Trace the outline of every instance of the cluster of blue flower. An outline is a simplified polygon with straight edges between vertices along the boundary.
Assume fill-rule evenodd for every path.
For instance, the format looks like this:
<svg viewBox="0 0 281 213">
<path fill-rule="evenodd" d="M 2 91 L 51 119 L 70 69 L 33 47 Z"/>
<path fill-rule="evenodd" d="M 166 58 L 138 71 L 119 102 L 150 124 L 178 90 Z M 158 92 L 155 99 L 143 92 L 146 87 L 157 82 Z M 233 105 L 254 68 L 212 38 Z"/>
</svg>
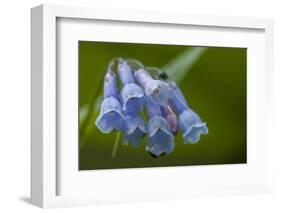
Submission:
<svg viewBox="0 0 281 213">
<path fill-rule="evenodd" d="M 154 157 L 158 157 L 172 152 L 174 148 L 174 137 L 180 128 L 185 143 L 193 144 L 199 142 L 201 134 L 208 134 L 207 124 L 202 122 L 200 118 L 188 105 L 181 91 L 175 82 L 171 81 L 164 72 L 156 68 L 146 68 L 139 61 L 126 59 L 118 58 L 111 61 L 107 69 L 104 79 L 104 98 L 100 108 L 100 113 L 95 123 L 102 133 L 110 133 L 113 131 L 123 131 L 124 135 L 124 144 L 130 143 L 134 147 L 139 147 L 142 138 L 146 135 L 148 136 L 148 141 L 145 149 Z M 146 125 L 144 119 L 139 114 L 146 107 L 148 118 L 148 124 Z M 117 74 L 121 83 L 119 95 L 118 89 Z M 153 75 L 151 70 L 156 70 L 157 74 Z"/>
</svg>

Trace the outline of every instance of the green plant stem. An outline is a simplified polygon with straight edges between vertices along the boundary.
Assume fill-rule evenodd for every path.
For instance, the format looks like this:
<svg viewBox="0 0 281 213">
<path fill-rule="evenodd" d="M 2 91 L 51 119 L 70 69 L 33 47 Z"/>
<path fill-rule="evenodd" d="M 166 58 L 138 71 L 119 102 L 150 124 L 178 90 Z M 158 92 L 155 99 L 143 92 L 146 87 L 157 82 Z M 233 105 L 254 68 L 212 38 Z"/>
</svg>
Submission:
<svg viewBox="0 0 281 213">
<path fill-rule="evenodd" d="M 113 148 L 112 153 L 112 154 L 113 159 L 116 155 L 119 142 L 121 134 L 121 132 L 118 132 L 116 135 Z"/>
</svg>

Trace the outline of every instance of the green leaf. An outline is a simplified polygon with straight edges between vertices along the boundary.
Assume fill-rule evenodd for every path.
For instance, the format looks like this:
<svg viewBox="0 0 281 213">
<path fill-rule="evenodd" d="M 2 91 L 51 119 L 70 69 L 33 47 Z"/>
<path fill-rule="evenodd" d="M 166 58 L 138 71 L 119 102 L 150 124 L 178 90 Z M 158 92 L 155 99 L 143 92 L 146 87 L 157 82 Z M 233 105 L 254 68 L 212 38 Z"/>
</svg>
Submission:
<svg viewBox="0 0 281 213">
<path fill-rule="evenodd" d="M 183 52 L 172 59 L 165 65 L 161 69 L 166 72 L 170 79 L 178 83 L 180 83 L 191 69 L 191 68 L 202 56 L 206 51 L 209 48 L 203 47 L 192 47 Z"/>
</svg>

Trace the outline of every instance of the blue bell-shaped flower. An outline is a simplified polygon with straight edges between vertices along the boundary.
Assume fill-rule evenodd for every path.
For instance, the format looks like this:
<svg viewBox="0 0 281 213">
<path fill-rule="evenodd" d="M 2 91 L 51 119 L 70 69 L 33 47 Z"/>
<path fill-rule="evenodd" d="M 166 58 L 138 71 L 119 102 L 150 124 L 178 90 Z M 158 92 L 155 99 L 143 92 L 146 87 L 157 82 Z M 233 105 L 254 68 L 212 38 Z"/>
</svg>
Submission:
<svg viewBox="0 0 281 213">
<path fill-rule="evenodd" d="M 176 94 L 169 101 L 169 105 L 177 114 L 178 112 L 179 122 L 179 126 L 182 132 L 182 135 L 184 139 L 184 143 L 186 144 L 188 143 L 192 144 L 197 143 L 200 139 L 200 134 L 204 135 L 208 134 L 208 129 L 206 125 L 206 123 L 203 123 L 200 118 L 194 111 L 189 108 L 187 103 L 183 95 L 178 87 L 176 87 L 175 92 Z"/>
<path fill-rule="evenodd" d="M 204 135 L 208 134 L 208 129 L 206 125 L 206 123 L 202 122 L 199 116 L 194 112 L 190 109 L 188 109 L 179 114 L 179 125 L 181 129 L 184 140 L 185 145 L 186 144 L 188 143 L 193 144 L 197 143 L 200 139 L 200 134 Z"/>
<path fill-rule="evenodd" d="M 139 147 L 141 140 L 145 135 L 147 132 L 147 130 L 144 122 L 142 118 L 136 114 L 132 115 L 128 115 L 125 117 L 124 124 L 124 129 L 123 127 L 124 135 L 124 144 L 126 144 L 131 143 L 134 148 L 135 148 Z"/>
<path fill-rule="evenodd" d="M 121 106 L 120 102 L 114 97 L 108 97 L 103 100 L 101 107 L 100 113 L 95 123 L 99 130 L 104 133 L 109 133 L 115 130 L 115 131 L 119 131 L 122 129 L 124 116 L 122 115 Z"/>
<path fill-rule="evenodd" d="M 154 80 L 148 72 L 147 73 L 144 69 L 140 69 L 134 73 L 135 78 L 138 83 L 139 84 L 144 88 L 146 97 L 148 98 L 148 100 L 154 104 L 158 105 L 163 106 L 167 105 L 168 101 L 173 95 L 173 89 L 168 83 L 161 80 Z"/>
<path fill-rule="evenodd" d="M 119 64 L 118 65 L 118 72 L 121 82 L 123 86 L 121 93 L 121 96 L 123 104 L 123 111 L 129 114 L 134 114 L 142 111 L 143 109 L 143 105 L 145 104 L 144 93 L 142 88 L 134 82 L 134 80 L 131 68 L 125 60 L 120 60 Z"/>
<path fill-rule="evenodd" d="M 122 129 L 124 116 L 122 114 L 122 110 L 121 105 L 118 99 L 118 92 L 117 87 L 116 76 L 113 72 L 109 70 L 106 74 L 104 80 L 104 99 L 102 102 L 100 109 L 100 113 L 95 123 L 99 130 L 104 133 L 109 133 L 115 130 L 115 131 L 119 131 Z"/>
<path fill-rule="evenodd" d="M 154 157 L 159 157 L 159 156 L 168 154 L 172 152 L 174 148 L 174 138 L 172 133 L 171 133 L 169 125 L 166 119 L 162 116 L 161 112 L 160 107 L 151 103 L 150 102 L 147 106 L 148 113 L 149 117 L 148 126 L 148 143 L 146 147 L 146 150 Z"/>
</svg>

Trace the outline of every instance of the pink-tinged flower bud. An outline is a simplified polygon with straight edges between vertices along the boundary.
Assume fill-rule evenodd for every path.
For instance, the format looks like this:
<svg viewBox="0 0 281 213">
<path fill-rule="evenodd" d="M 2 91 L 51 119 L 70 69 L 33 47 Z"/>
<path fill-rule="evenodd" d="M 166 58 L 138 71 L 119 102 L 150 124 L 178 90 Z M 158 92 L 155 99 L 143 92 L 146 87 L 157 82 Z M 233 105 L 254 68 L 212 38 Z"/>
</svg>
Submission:
<svg viewBox="0 0 281 213">
<path fill-rule="evenodd" d="M 169 124 L 171 131 L 174 134 L 172 135 L 176 135 L 178 132 L 179 125 L 178 122 L 177 117 L 173 111 L 171 110 L 169 106 L 163 106 L 165 107 L 161 107 L 161 109 L 165 119 L 166 119 Z"/>
</svg>

